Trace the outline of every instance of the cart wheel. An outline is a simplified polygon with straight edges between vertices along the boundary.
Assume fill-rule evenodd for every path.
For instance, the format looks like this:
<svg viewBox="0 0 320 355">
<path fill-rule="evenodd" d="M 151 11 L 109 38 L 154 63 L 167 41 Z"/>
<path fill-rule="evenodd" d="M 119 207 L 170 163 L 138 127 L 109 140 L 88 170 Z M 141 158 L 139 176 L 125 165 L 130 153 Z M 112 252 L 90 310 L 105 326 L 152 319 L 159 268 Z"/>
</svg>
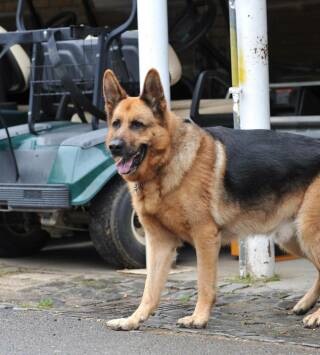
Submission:
<svg viewBox="0 0 320 355">
<path fill-rule="evenodd" d="M 92 241 L 97 251 L 104 260 L 117 267 L 136 268 L 141 268 L 145 266 L 145 246 L 144 231 L 131 205 L 131 197 L 126 185 L 121 179 L 116 179 L 103 190 L 98 195 L 93 201 L 90 210 L 90 219 L 89 230 Z"/>
<path fill-rule="evenodd" d="M 46 244 L 49 238 L 49 234 L 45 231 L 41 229 L 41 226 L 38 220 L 38 216 L 34 213 L 14 212 L 0 213 L 0 257 L 18 257 L 31 255 L 41 250 Z"/>
</svg>

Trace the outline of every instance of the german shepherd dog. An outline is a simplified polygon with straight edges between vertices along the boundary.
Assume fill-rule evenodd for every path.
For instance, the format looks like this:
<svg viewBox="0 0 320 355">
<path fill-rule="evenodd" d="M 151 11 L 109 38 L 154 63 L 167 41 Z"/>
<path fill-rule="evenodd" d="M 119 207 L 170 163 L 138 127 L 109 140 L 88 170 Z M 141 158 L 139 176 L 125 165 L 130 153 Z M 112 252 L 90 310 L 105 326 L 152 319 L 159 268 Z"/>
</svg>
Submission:
<svg viewBox="0 0 320 355">
<path fill-rule="evenodd" d="M 177 248 L 183 241 L 192 244 L 196 249 L 198 280 L 198 298 L 193 314 L 178 320 L 178 326 L 189 328 L 201 328 L 207 325 L 216 296 L 217 261 L 221 244 L 236 238 L 256 234 L 273 234 L 276 242 L 285 250 L 296 255 L 308 258 L 315 266 L 319 272 L 317 279 L 312 287 L 293 309 L 296 314 L 304 314 L 317 302 L 320 291 L 320 141 L 299 135 L 262 130 L 241 131 L 218 127 L 205 130 L 178 117 L 168 109 L 159 75 L 153 68 L 147 74 L 141 96 L 129 98 L 110 69 L 105 72 L 103 84 L 106 110 L 108 118 L 108 130 L 106 143 L 114 159 L 118 171 L 127 183 L 132 197 L 133 206 L 146 232 L 147 277 L 141 304 L 130 317 L 108 321 L 107 326 L 117 330 L 135 330 L 155 311 Z M 311 328 L 320 326 L 320 309 L 304 318 L 304 325 Z"/>
</svg>

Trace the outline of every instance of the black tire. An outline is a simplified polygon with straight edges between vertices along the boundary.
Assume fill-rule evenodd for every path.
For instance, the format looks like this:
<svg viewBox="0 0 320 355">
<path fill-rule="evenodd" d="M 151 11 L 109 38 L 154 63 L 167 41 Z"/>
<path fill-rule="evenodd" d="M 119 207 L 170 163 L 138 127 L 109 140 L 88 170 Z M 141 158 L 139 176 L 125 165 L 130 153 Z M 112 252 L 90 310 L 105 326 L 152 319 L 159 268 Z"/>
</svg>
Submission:
<svg viewBox="0 0 320 355">
<path fill-rule="evenodd" d="M 132 225 L 132 218 L 135 216 L 134 222 L 139 223 L 135 215 L 132 207 L 130 194 L 124 181 L 120 180 L 120 178 L 116 178 L 113 182 L 108 184 L 106 188 L 102 190 L 92 202 L 90 209 L 90 216 L 89 230 L 92 241 L 97 251 L 104 260 L 116 267 L 135 268 L 141 268 L 145 266 L 145 245 L 139 240 L 135 236 Z"/>
<path fill-rule="evenodd" d="M 49 238 L 48 232 L 42 230 L 38 218 L 38 216 L 34 213 L 14 212 L 0 213 L 0 257 L 18 257 L 31 255 L 41 250 L 46 244 Z"/>
</svg>

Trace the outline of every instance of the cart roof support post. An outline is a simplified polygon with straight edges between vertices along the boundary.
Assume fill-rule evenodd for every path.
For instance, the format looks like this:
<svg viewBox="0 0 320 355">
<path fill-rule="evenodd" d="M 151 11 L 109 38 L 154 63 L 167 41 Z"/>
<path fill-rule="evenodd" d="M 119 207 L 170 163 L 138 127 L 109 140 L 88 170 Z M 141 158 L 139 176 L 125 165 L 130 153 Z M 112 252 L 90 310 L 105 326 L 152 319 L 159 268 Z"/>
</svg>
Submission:
<svg viewBox="0 0 320 355">
<path fill-rule="evenodd" d="M 170 87 L 168 61 L 168 28 L 167 5 L 167 0 L 159 0 L 155 1 L 145 0 L 137 0 L 138 20 L 139 52 L 140 89 L 142 90 L 145 77 L 149 69 L 153 68 L 157 69 L 160 75 L 164 91 L 168 106 L 170 106 Z"/>
<path fill-rule="evenodd" d="M 266 0 L 235 0 L 238 56 L 238 73 L 240 105 L 240 129 L 270 129 L 269 83 L 268 50 L 267 23 L 267 15 Z M 245 261 L 246 269 L 246 273 L 256 278 L 271 277 L 274 273 L 274 246 L 272 241 L 269 237 L 261 235 L 255 235 L 247 239 L 245 248 L 246 254 Z"/>
</svg>

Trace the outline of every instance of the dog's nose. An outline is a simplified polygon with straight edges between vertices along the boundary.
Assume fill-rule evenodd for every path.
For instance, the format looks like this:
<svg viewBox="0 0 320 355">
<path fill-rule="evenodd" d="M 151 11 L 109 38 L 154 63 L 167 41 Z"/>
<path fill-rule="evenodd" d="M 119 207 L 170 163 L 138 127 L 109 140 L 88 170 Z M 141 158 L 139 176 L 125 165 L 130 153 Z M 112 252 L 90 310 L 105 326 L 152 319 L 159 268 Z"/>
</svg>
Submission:
<svg viewBox="0 0 320 355">
<path fill-rule="evenodd" d="M 109 145 L 109 148 L 112 154 L 115 155 L 123 155 L 124 141 L 120 139 L 114 139 L 114 141 L 113 139 Z"/>
</svg>

